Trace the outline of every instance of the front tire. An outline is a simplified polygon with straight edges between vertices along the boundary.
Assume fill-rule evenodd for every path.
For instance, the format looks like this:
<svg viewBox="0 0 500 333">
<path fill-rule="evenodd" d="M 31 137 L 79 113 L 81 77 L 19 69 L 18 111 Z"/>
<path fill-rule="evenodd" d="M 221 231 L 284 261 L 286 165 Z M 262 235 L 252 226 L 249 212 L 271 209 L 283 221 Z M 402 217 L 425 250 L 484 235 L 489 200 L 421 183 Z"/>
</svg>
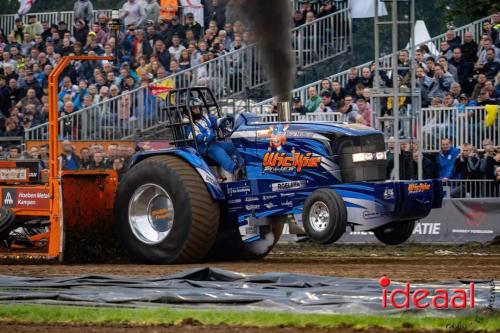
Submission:
<svg viewBox="0 0 500 333">
<path fill-rule="evenodd" d="M 338 240 L 344 233 L 346 229 L 347 219 L 347 209 L 341 197 L 334 190 L 326 189 L 318 189 L 311 194 L 306 200 L 304 204 L 302 220 L 305 232 L 313 241 L 322 244 L 330 244 Z"/>
<path fill-rule="evenodd" d="M 218 227 L 220 211 L 218 202 L 212 199 L 204 181 L 190 164 L 178 157 L 166 155 L 159 155 L 147 159 L 139 163 L 128 171 L 118 188 L 115 204 L 115 213 L 118 225 L 118 233 L 122 245 L 127 252 L 140 262 L 161 264 L 170 263 L 190 263 L 200 261 L 206 254 L 213 244 Z"/>
<path fill-rule="evenodd" d="M 387 245 L 398 245 L 404 243 L 412 235 L 415 225 L 415 221 L 401 221 L 397 222 L 393 222 L 378 228 L 373 231 L 376 238 L 383 243 Z"/>
</svg>

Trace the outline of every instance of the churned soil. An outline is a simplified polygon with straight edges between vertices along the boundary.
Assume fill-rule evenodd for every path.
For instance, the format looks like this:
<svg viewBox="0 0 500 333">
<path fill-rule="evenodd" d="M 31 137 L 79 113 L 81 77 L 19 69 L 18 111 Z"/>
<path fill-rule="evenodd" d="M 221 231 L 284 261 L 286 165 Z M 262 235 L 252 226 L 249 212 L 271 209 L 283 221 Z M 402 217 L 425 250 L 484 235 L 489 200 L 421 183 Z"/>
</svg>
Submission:
<svg viewBox="0 0 500 333">
<path fill-rule="evenodd" d="M 204 325 L 194 320 L 188 319 L 177 325 L 162 325 L 140 326 L 126 325 L 122 324 L 116 325 L 56 325 L 34 324 L 0 323 L 0 331 L 5 332 L 44 333 L 54 333 L 59 332 L 66 333 L 70 331 L 73 333 L 98 333 L 132 332 L 151 333 L 198 333 L 202 331 L 205 333 L 303 333 L 325 333 L 329 332 L 348 333 L 385 333 L 389 331 L 381 327 L 371 327 L 368 329 L 360 329 L 347 325 L 340 325 L 334 329 L 330 328 L 321 328 L 312 326 L 298 327 L 288 326 L 266 327 L 243 326 L 233 325 Z M 449 328 L 445 330 L 419 330 L 413 329 L 410 325 L 402 329 L 390 330 L 391 333 L 422 333 L 445 332 L 450 333 L 457 332 L 464 333 L 473 332 L 459 328 Z"/>
<path fill-rule="evenodd" d="M 279 244 L 266 259 L 250 261 L 204 263 L 184 265 L 137 265 L 121 259 L 112 264 L 106 263 L 76 264 L 0 264 L 0 274 L 22 276 L 73 276 L 93 274 L 106 275 L 145 276 L 151 277 L 168 275 L 188 269 L 208 267 L 217 268 L 249 274 L 271 272 L 285 272 L 357 278 L 378 278 L 385 274 L 394 280 L 413 281 L 440 281 L 462 279 L 500 279 L 500 245 L 432 246 L 408 245 L 395 247 L 367 245 L 339 245 L 321 246 L 309 243 Z"/>
</svg>

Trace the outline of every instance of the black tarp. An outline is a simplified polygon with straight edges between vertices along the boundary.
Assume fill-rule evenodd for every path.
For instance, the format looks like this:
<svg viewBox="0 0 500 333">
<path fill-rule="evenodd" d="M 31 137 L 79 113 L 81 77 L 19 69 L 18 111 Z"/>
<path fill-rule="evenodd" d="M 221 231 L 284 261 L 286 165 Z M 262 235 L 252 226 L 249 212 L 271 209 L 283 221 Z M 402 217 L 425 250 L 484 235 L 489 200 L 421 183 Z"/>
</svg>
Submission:
<svg viewBox="0 0 500 333">
<path fill-rule="evenodd" d="M 210 308 L 229 308 L 237 310 L 293 311 L 303 313 L 328 313 L 361 314 L 391 313 L 405 311 L 422 311 L 410 308 L 401 310 L 381 309 L 382 289 L 377 280 L 320 276 L 284 273 L 269 273 L 257 275 L 246 275 L 218 269 L 194 269 L 167 276 L 152 278 L 92 275 L 76 277 L 36 277 L 0 276 L 0 302 L 11 304 L 16 303 L 59 304 L 93 306 L 115 306 L 138 307 L 160 306 Z M 498 289 L 493 281 L 475 281 L 475 310 L 490 307 L 499 311 Z M 442 288 L 451 291 L 456 288 L 467 288 L 470 281 L 451 281 L 435 283 L 411 283 L 411 289 L 424 288 L 431 290 Z M 426 309 L 426 315 L 457 315 L 456 310 L 436 310 Z M 404 287 L 404 282 L 393 281 L 387 290 Z M 470 314 L 468 310 L 457 313 Z"/>
</svg>

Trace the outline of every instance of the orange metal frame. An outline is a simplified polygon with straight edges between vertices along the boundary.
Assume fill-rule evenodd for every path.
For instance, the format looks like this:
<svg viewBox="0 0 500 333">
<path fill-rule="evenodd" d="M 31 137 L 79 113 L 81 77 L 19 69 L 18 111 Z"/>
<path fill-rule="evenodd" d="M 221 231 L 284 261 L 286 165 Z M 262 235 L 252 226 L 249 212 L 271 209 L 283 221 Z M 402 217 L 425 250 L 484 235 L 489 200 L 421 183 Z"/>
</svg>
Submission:
<svg viewBox="0 0 500 333">
<path fill-rule="evenodd" d="M 58 78 L 71 61 L 76 60 L 92 61 L 103 60 L 114 60 L 114 57 L 100 56 L 67 56 L 62 58 L 50 74 L 48 80 L 49 108 L 49 183 L 50 205 L 50 239 L 48 253 L 49 257 L 58 257 L 62 251 L 63 246 L 62 241 L 62 222 L 61 218 L 62 213 L 61 196 L 61 176 L 59 168 L 58 151 L 58 136 L 59 132 L 58 123 Z"/>
</svg>

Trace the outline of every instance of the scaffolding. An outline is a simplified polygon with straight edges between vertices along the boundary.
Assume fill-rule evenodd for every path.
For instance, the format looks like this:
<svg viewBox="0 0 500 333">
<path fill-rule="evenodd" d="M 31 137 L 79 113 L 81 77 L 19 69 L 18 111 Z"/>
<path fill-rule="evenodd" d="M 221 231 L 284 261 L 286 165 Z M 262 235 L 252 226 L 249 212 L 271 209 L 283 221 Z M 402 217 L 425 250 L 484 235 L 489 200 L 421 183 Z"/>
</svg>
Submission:
<svg viewBox="0 0 500 333">
<path fill-rule="evenodd" d="M 416 66 L 414 61 L 415 45 L 414 33 L 415 29 L 415 0 L 383 0 L 389 12 L 388 18 L 379 17 L 379 0 L 374 0 L 375 4 L 374 27 L 374 44 L 375 54 L 373 87 L 371 96 L 372 114 L 372 125 L 385 133 L 387 143 L 393 136 L 394 150 L 394 166 L 392 178 L 399 181 L 401 177 L 402 158 L 403 154 L 412 154 L 405 157 L 409 159 L 410 174 L 413 174 L 412 167 L 412 158 L 416 143 L 422 149 L 421 135 L 417 139 L 418 126 L 417 121 L 421 107 L 420 89 L 416 88 Z M 409 30 L 410 39 L 408 62 L 404 63 L 399 61 L 400 50 L 398 43 L 401 33 Z M 381 49 L 381 40 L 383 40 L 383 33 L 387 33 L 387 29 L 390 29 L 391 41 L 390 52 L 392 56 L 390 61 L 383 61 L 383 57 L 388 53 L 386 49 Z M 417 175 L 418 179 L 422 179 L 422 151 L 418 149 Z M 402 72 L 410 74 L 409 85 L 403 85 L 399 77 Z M 398 153 L 403 144 L 405 151 L 402 155 Z"/>
</svg>

